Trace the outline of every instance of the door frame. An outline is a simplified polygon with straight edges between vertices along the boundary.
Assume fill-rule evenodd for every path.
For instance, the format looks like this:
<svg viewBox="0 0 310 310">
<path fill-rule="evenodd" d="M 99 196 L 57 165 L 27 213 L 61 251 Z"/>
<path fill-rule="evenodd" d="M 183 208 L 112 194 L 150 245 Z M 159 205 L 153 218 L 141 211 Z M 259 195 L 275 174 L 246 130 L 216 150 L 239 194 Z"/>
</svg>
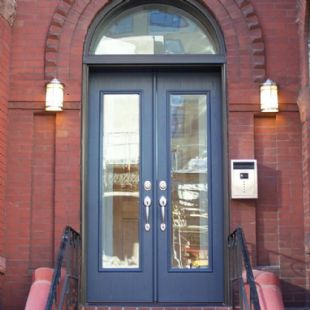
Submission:
<svg viewBox="0 0 310 310">
<path fill-rule="evenodd" d="M 199 10 L 205 18 L 212 26 L 220 48 L 220 54 L 212 55 L 114 55 L 103 55 L 89 56 L 88 52 L 92 36 L 99 22 L 110 12 L 116 13 L 120 11 L 118 7 L 125 8 L 124 0 L 117 0 L 105 7 L 97 16 L 91 26 L 86 39 L 84 48 L 82 82 L 81 129 L 81 229 L 82 243 L 81 264 L 80 301 L 83 304 L 87 304 L 87 227 L 87 203 L 88 199 L 87 186 L 87 169 L 88 159 L 87 154 L 88 138 L 88 102 L 89 80 L 90 68 L 101 68 L 120 71 L 127 68 L 153 69 L 181 69 L 185 67 L 189 69 L 205 71 L 211 68 L 215 68 L 220 71 L 221 77 L 222 119 L 223 175 L 223 190 L 224 196 L 223 217 L 224 228 L 223 230 L 224 238 L 229 235 L 229 225 L 230 221 L 228 181 L 229 172 L 228 165 L 228 123 L 227 84 L 227 70 L 224 39 L 222 34 L 215 20 L 206 8 L 201 4 L 193 0 L 188 0 L 186 4 L 182 2 L 190 11 L 194 17 Z M 229 277 L 224 277 L 224 300 L 225 304 L 230 304 L 231 298 Z M 224 274 L 229 275 L 229 255 L 227 246 L 223 243 L 224 263 Z M 167 1 L 155 0 L 153 2 L 170 4 L 175 6 L 175 1 L 165 0 Z M 138 0 L 134 3 L 143 4 L 143 0 Z"/>
<path fill-rule="evenodd" d="M 83 64 L 83 90 L 82 113 L 82 134 L 81 147 L 82 151 L 81 174 L 81 197 L 82 201 L 81 210 L 82 255 L 81 274 L 81 294 L 80 299 L 83 304 L 87 303 L 86 289 L 87 285 L 86 269 L 87 250 L 87 246 L 86 242 L 87 238 L 87 169 L 88 157 L 87 159 L 88 131 L 88 91 L 89 69 L 91 67 L 99 67 L 98 65 Z M 228 124 L 226 90 L 226 64 L 218 65 L 204 64 L 201 68 L 202 72 L 211 67 L 215 67 L 221 70 L 222 108 L 222 124 L 223 146 L 223 187 L 224 198 L 223 215 L 224 229 L 223 233 L 225 238 L 229 233 L 229 206 L 228 183 L 228 132 L 227 128 Z M 224 261 L 224 274 L 229 274 L 229 259 L 227 247 L 223 243 Z M 224 300 L 227 305 L 230 301 L 229 286 L 229 279 L 225 276 L 224 283 Z M 153 68 L 166 68 L 166 65 L 154 65 Z M 189 64 L 186 66 L 195 69 L 195 66 Z M 120 67 L 115 65 L 115 70 L 119 71 Z M 112 65 L 106 66 L 101 66 L 100 67 L 109 67 L 110 70 Z M 178 66 L 172 66 L 177 68 Z"/>
</svg>

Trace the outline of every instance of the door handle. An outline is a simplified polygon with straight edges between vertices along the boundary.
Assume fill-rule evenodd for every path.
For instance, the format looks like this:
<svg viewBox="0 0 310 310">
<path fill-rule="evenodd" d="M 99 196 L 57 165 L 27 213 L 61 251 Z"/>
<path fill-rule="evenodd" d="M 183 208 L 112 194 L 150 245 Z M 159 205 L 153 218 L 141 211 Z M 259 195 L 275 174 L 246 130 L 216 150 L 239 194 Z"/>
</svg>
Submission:
<svg viewBox="0 0 310 310">
<path fill-rule="evenodd" d="M 161 211 L 161 222 L 160 227 L 161 231 L 165 231 L 166 227 L 165 220 L 165 208 L 167 204 L 167 200 L 165 196 L 161 196 L 159 200 L 159 204 Z"/>
<path fill-rule="evenodd" d="M 150 227 L 149 218 L 150 212 L 150 208 L 152 201 L 150 197 L 148 196 L 147 195 L 144 199 L 145 213 L 145 229 L 146 231 L 150 231 L 151 225 Z"/>
</svg>

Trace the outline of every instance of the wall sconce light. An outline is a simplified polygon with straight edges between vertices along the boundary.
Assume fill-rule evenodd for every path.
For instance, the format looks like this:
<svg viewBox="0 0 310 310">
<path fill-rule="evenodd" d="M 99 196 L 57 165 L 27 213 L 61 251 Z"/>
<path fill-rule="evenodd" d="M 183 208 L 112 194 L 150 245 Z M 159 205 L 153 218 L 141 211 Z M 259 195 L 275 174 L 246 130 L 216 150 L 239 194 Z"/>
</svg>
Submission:
<svg viewBox="0 0 310 310">
<path fill-rule="evenodd" d="M 48 111 L 58 112 L 59 111 L 63 111 L 64 91 L 64 86 L 58 79 L 54 78 L 53 80 L 46 84 L 46 95 L 45 110 Z"/>
<path fill-rule="evenodd" d="M 273 81 L 269 79 L 267 79 L 260 87 L 260 106 L 261 112 L 277 112 L 279 111 L 278 100 L 278 88 L 277 84 Z"/>
</svg>

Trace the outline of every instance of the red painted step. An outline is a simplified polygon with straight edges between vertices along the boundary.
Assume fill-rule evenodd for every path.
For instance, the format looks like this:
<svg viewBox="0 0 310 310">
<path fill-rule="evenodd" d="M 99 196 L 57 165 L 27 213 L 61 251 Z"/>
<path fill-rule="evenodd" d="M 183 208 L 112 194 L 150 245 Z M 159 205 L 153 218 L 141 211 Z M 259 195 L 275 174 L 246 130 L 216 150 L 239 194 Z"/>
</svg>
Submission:
<svg viewBox="0 0 310 310">
<path fill-rule="evenodd" d="M 34 271 L 33 276 L 33 283 L 32 283 L 25 308 L 25 310 L 43 310 L 45 307 L 47 300 L 51 284 L 51 280 L 53 275 L 53 269 L 49 268 L 39 268 Z"/>
<path fill-rule="evenodd" d="M 49 268 L 39 268 L 34 271 L 33 276 L 33 282 L 31 286 L 26 305 L 25 310 L 44 310 L 47 300 L 53 274 L 53 269 Z M 81 306 L 80 309 L 83 310 L 232 310 L 231 307 L 224 306 L 210 307 L 167 307 L 121 307 L 87 306 Z M 65 272 L 63 272 L 62 279 Z"/>
<path fill-rule="evenodd" d="M 54 269 L 50 268 L 42 267 L 37 269 L 33 272 L 33 276 L 32 283 L 26 303 L 25 310 L 44 310 L 46 305 L 50 288 L 53 275 Z M 61 271 L 60 286 L 57 287 L 57 292 L 59 296 L 64 282 L 65 275 L 66 273 L 64 267 Z"/>
<path fill-rule="evenodd" d="M 257 270 L 253 270 L 253 273 L 255 281 L 259 299 L 261 310 L 285 310 L 283 302 L 282 295 L 280 288 L 280 282 L 278 277 L 274 273 L 265 271 Z M 249 286 L 247 283 L 245 274 L 243 274 L 243 279 L 245 283 L 247 294 L 249 297 Z"/>
</svg>

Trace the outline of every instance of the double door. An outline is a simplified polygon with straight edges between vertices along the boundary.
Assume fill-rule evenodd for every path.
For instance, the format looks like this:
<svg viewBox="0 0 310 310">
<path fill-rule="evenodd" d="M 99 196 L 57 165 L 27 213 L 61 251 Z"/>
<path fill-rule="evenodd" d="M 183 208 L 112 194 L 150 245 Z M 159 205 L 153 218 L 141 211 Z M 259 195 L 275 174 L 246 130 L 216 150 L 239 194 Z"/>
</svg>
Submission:
<svg viewBox="0 0 310 310">
<path fill-rule="evenodd" d="M 222 302 L 224 298 L 223 225 L 222 117 L 220 73 L 215 71 L 118 71 L 98 70 L 90 71 L 88 117 L 87 186 L 87 302 L 110 303 L 195 303 Z"/>
</svg>

